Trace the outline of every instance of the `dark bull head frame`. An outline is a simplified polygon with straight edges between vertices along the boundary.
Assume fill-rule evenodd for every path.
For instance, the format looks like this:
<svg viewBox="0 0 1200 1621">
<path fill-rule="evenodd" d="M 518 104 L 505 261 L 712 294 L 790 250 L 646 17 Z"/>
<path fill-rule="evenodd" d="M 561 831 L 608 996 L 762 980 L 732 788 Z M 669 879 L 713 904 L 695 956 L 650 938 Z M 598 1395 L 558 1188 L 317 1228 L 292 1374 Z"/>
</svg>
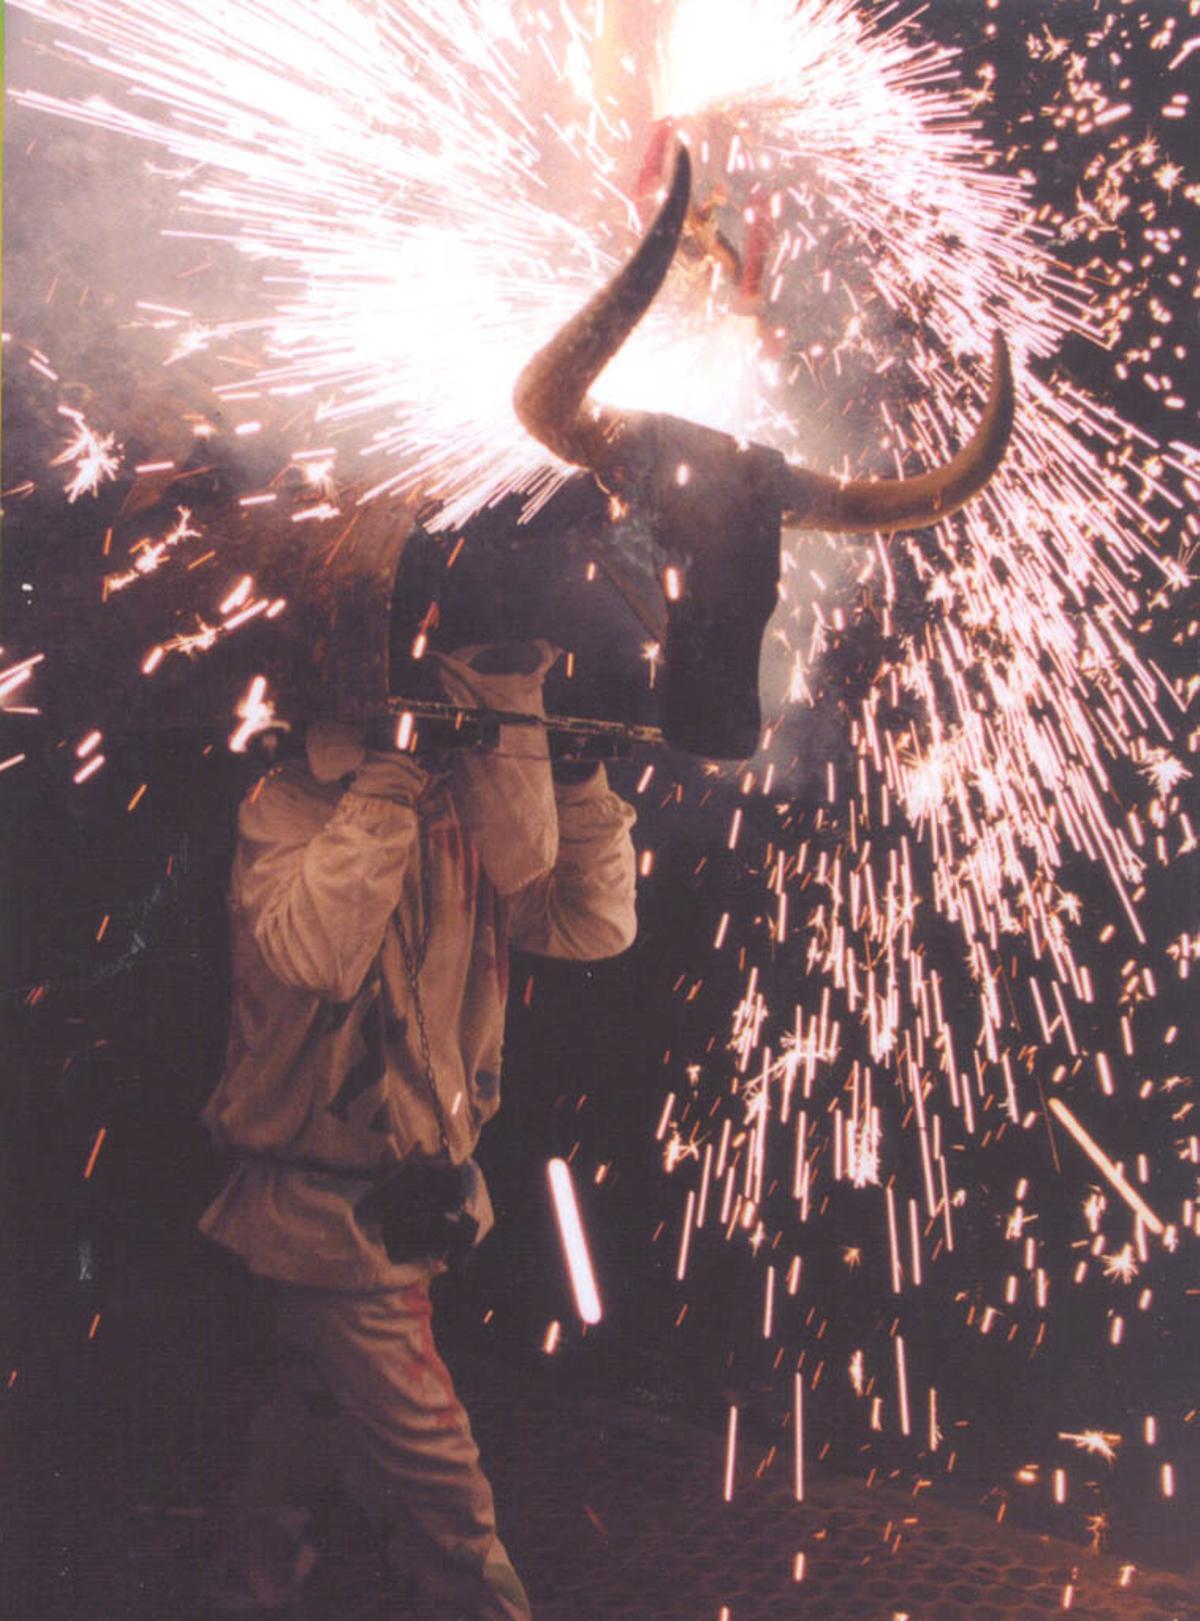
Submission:
<svg viewBox="0 0 1200 1621">
<path fill-rule="evenodd" d="M 983 488 L 1001 461 L 1012 425 L 1013 393 L 1007 346 L 995 336 L 990 397 L 975 435 L 948 465 L 918 477 L 893 481 L 844 481 L 794 466 L 779 453 L 668 415 L 619 411 L 592 402 L 589 387 L 650 307 L 674 256 L 688 209 L 691 163 L 680 147 L 666 199 L 631 259 L 528 363 L 515 386 L 514 410 L 528 432 L 558 456 L 583 468 L 633 515 L 671 565 L 672 589 L 651 601 L 626 574 L 606 536 L 612 527 L 598 504 L 586 526 L 600 564 L 662 648 L 660 732 L 620 721 L 551 717 L 550 729 L 590 740 L 589 749 L 610 754 L 635 741 L 658 741 L 709 758 L 742 759 L 755 753 L 762 727 L 757 672 L 763 636 L 777 600 L 782 525 L 841 532 L 918 528 L 950 515 Z M 366 722 L 405 712 L 456 728 L 463 742 L 488 741 L 501 717 L 462 714 L 453 707 L 394 692 L 389 681 L 389 627 L 401 561 L 415 524 L 403 504 L 382 500 L 359 509 L 334 540 L 299 549 L 269 508 L 242 512 L 227 498 L 228 562 L 244 559 L 264 589 L 288 599 L 286 618 L 239 638 L 227 654 L 169 663 L 143 690 L 124 716 L 125 725 L 159 727 L 187 716 L 207 722 L 230 715 L 231 682 L 245 687 L 246 660 L 268 680 L 282 717 L 294 725 L 319 714 Z M 497 515 L 484 514 L 467 529 L 484 547 Z"/>
<path fill-rule="evenodd" d="M 663 551 L 678 561 L 681 590 L 667 601 L 663 681 L 663 731 L 668 744 L 714 758 L 746 758 L 759 746 L 758 666 L 762 640 L 777 598 L 782 524 L 834 533 L 927 527 L 959 509 L 985 486 L 1003 457 L 1013 420 L 1013 387 L 1008 350 L 1001 335 L 994 336 L 990 396 L 975 435 L 948 465 L 915 478 L 891 481 L 843 481 L 791 465 L 781 454 L 667 415 L 624 412 L 597 405 L 587 397 L 590 386 L 651 305 L 673 258 L 690 200 L 690 161 L 681 146 L 667 198 L 631 261 L 529 362 L 515 386 L 514 406 L 525 429 L 559 456 L 590 470 L 603 486 L 643 510 Z"/>
<path fill-rule="evenodd" d="M 590 386 L 649 308 L 668 271 L 688 209 L 691 162 L 680 147 L 668 196 L 631 260 L 529 361 L 514 389 L 514 408 L 525 429 L 558 456 L 589 470 L 601 486 L 641 513 L 663 555 L 675 561 L 678 587 L 666 599 L 662 691 L 662 739 L 673 747 L 711 758 L 741 759 L 755 753 L 761 732 L 758 669 L 763 636 L 777 600 L 782 525 L 840 533 L 926 527 L 955 512 L 985 487 L 1003 457 L 1014 417 L 1010 359 L 1002 336 L 994 336 L 991 394 L 972 440 L 947 465 L 918 477 L 889 481 L 841 480 L 794 466 L 779 453 L 665 414 L 632 413 L 599 406 L 587 397 Z M 341 712 L 369 713 L 383 703 L 386 686 L 386 605 L 390 599 L 389 557 L 398 560 L 404 536 L 378 532 L 378 558 L 366 547 L 356 588 L 375 582 L 343 599 L 340 584 L 326 580 L 323 589 L 336 633 L 326 648 L 327 696 Z M 599 738 L 650 738 L 655 734 L 609 722 L 552 722 Z"/>
</svg>

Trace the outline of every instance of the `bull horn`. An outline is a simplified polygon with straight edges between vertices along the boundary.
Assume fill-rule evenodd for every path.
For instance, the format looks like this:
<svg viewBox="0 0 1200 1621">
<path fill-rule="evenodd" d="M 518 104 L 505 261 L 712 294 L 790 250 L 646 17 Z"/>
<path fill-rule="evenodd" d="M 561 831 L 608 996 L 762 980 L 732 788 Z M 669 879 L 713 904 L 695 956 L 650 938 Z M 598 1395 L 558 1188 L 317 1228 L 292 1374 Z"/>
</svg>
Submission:
<svg viewBox="0 0 1200 1621">
<path fill-rule="evenodd" d="M 1002 333 L 993 336 L 992 373 L 988 400 L 981 421 L 972 438 L 946 466 L 905 480 L 842 480 L 787 464 L 782 473 L 782 502 L 785 521 L 799 527 L 834 532 L 889 531 L 927 527 L 954 513 L 985 487 L 1003 458 L 1013 425 L 1014 395 L 1010 355 Z"/>
<path fill-rule="evenodd" d="M 652 224 L 627 264 L 528 362 L 518 378 L 513 395 L 514 412 L 527 432 L 565 460 L 597 471 L 605 464 L 613 436 L 625 420 L 619 412 L 597 408 L 586 398 L 589 387 L 647 311 L 662 284 L 671 263 L 688 210 L 692 169 L 686 149 L 679 145 L 669 191 Z"/>
</svg>

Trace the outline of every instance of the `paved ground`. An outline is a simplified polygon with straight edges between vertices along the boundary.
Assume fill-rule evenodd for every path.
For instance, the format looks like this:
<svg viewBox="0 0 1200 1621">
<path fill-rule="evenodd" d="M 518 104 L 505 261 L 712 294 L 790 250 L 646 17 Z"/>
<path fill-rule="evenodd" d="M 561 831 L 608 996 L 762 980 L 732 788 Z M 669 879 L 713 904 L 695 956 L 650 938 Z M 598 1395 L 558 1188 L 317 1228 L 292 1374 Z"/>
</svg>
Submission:
<svg viewBox="0 0 1200 1621">
<path fill-rule="evenodd" d="M 1122 1588 L 1118 1562 L 995 1524 L 979 1513 L 960 1512 L 897 1492 L 818 1473 L 807 1485 L 805 1505 L 795 1504 L 782 1459 L 755 1479 L 751 1450 L 729 1505 L 720 1498 L 724 1441 L 671 1419 L 611 1403 L 552 1406 L 528 1432 L 525 1452 L 512 1446 L 524 1410 L 497 1388 L 478 1404 L 481 1441 L 494 1453 L 493 1474 L 508 1511 L 507 1536 L 525 1569 L 542 1621 L 567 1621 L 568 1617 L 716 1618 L 727 1605 L 730 1621 L 779 1621 L 785 1617 L 846 1619 L 1037 1618 L 1067 1609 L 1090 1618 L 1200 1617 L 1200 1596 L 1185 1579 L 1133 1571 Z"/>
<path fill-rule="evenodd" d="M 1093 1621 L 1189 1621 L 1200 1616 L 1200 1592 L 1183 1576 L 1122 1567 L 1116 1560 L 940 1504 L 815 1470 L 802 1506 L 793 1501 L 782 1460 L 756 1477 L 749 1445 L 731 1504 L 721 1501 L 723 1439 L 655 1408 L 532 1390 L 504 1364 L 460 1363 L 459 1376 L 502 1507 L 504 1534 L 530 1589 L 539 1621 L 779 1621 L 800 1616 L 825 1621 L 940 1621 L 944 1618 L 1028 1621 L 1069 1611 Z M 215 1495 L 205 1480 L 136 1479 L 137 1464 L 114 1475 L 110 1491 L 55 1469 L 34 1510 L 38 1525 L 58 1530 L 45 1544 L 46 1562 L 30 1547 L 2 1605 L 8 1621 L 63 1621 L 85 1616 L 107 1621 L 171 1621 L 194 1616 L 194 1577 L 215 1523 Z M 390 1621 L 395 1616 L 358 1528 L 349 1520 L 329 1531 L 336 1547 L 314 1577 L 304 1609 L 305 1621 Z"/>
</svg>

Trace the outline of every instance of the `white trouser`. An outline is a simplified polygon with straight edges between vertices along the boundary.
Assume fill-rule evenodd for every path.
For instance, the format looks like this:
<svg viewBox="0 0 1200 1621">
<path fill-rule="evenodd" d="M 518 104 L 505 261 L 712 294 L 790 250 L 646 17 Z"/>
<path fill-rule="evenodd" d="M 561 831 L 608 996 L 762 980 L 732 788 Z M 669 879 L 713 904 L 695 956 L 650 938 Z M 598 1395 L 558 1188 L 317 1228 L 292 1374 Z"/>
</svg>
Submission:
<svg viewBox="0 0 1200 1621">
<path fill-rule="evenodd" d="M 305 1538 L 316 1494 L 339 1475 L 386 1542 L 398 1600 L 412 1603 L 412 1614 L 438 1621 L 527 1621 L 531 1613 L 525 1591 L 496 1532 L 493 1498 L 464 1410 L 434 1343 L 427 1281 L 401 1289 L 359 1294 L 271 1283 L 281 1359 L 273 1393 L 252 1421 L 245 1471 L 234 1494 L 232 1528 L 218 1580 L 218 1600 L 229 1610 L 294 1603 L 316 1556 Z"/>
</svg>

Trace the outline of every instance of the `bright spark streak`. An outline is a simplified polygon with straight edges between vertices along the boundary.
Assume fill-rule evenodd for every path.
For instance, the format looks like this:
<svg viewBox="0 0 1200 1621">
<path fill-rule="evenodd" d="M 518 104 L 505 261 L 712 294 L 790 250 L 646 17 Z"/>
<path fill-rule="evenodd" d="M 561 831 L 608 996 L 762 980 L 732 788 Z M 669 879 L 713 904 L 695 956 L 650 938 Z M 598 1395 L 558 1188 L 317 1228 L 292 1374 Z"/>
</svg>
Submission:
<svg viewBox="0 0 1200 1621">
<path fill-rule="evenodd" d="M 589 1324 L 599 1323 L 601 1316 L 601 1305 L 569 1167 L 563 1159 L 555 1158 L 548 1162 L 547 1171 L 557 1224 L 578 1313 L 582 1321 Z"/>
<path fill-rule="evenodd" d="M 728 1411 L 725 1466 L 723 1485 L 723 1500 L 728 1503 L 733 1500 L 736 1464 L 738 1420 L 738 1409 L 736 1405 L 731 1405 Z"/>
<path fill-rule="evenodd" d="M 1147 749 L 1144 761 L 1138 768 L 1140 773 L 1152 783 L 1157 793 L 1165 796 L 1182 780 L 1190 778 L 1192 774 L 1181 762 L 1170 756 L 1163 749 Z"/>
<path fill-rule="evenodd" d="M 240 723 L 229 739 L 228 746 L 233 753 L 244 753 L 252 737 L 279 726 L 284 730 L 290 729 L 286 723 L 281 723 L 276 716 L 274 705 L 267 696 L 268 683 L 264 677 L 256 676 L 251 681 L 245 693 L 236 706 L 235 712 Z"/>
<path fill-rule="evenodd" d="M 862 1396 L 864 1388 L 864 1357 L 861 1349 L 856 1349 L 852 1355 L 849 1367 L 849 1374 L 852 1387 L 856 1396 Z"/>
<path fill-rule="evenodd" d="M 31 680 L 36 666 L 44 661 L 45 654 L 39 652 L 0 672 L 0 704 L 13 692 Z"/>
<path fill-rule="evenodd" d="M 1127 1244 L 1118 1252 L 1101 1258 L 1105 1276 L 1127 1284 L 1137 1275 L 1139 1270 L 1132 1246 Z"/>
<path fill-rule="evenodd" d="M 1164 1225 L 1137 1191 L 1129 1183 L 1121 1171 L 1078 1121 L 1061 1098 L 1051 1098 L 1048 1106 L 1083 1150 L 1107 1179 L 1113 1188 L 1155 1235 L 1164 1233 Z"/>
<path fill-rule="evenodd" d="M 906 1355 L 903 1337 L 898 1335 L 894 1339 L 900 1426 L 902 1435 L 909 1436 L 911 1431 Z"/>
<path fill-rule="evenodd" d="M 69 407 L 59 406 L 59 413 L 75 422 L 75 435 L 49 464 L 55 467 L 75 463 L 74 471 L 65 489 L 68 501 L 73 504 L 80 495 L 97 493 L 101 483 L 115 478 L 121 465 L 120 447 L 116 445 L 115 434 L 98 435 L 88 425 L 80 412 Z"/>
<path fill-rule="evenodd" d="M 108 577 L 106 584 L 110 593 L 124 589 L 139 579 L 157 571 L 166 562 L 171 551 L 184 541 L 199 538 L 202 531 L 190 527 L 191 512 L 188 508 L 178 507 L 176 524 L 157 542 L 143 541 L 136 550 L 133 566 L 122 573 Z"/>
<path fill-rule="evenodd" d="M 794 1375 L 793 1386 L 793 1496 L 797 1502 L 804 1502 L 805 1493 L 804 1446 L 804 1392 L 802 1375 L 798 1372 Z"/>
<path fill-rule="evenodd" d="M 1121 1444 L 1121 1436 L 1108 1434 L 1095 1430 L 1088 1430 L 1080 1433 L 1059 1432 L 1059 1439 L 1072 1442 L 1077 1448 L 1091 1454 L 1102 1456 L 1110 1463 L 1115 1461 L 1117 1447 Z"/>
</svg>

